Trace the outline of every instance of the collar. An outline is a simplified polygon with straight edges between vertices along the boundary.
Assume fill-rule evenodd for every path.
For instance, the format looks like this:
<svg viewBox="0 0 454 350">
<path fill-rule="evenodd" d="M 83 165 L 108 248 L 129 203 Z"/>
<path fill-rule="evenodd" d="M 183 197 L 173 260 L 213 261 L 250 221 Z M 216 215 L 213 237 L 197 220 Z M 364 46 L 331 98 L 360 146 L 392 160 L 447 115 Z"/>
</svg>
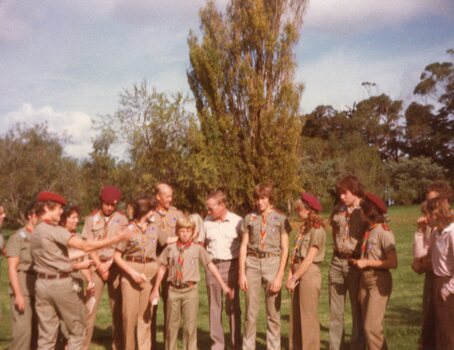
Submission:
<svg viewBox="0 0 454 350">
<path fill-rule="evenodd" d="M 192 239 L 191 239 L 186 243 L 182 243 L 179 239 L 176 241 L 176 245 L 178 249 L 184 249 L 184 250 L 189 248 L 190 247 L 192 243 Z"/>
</svg>

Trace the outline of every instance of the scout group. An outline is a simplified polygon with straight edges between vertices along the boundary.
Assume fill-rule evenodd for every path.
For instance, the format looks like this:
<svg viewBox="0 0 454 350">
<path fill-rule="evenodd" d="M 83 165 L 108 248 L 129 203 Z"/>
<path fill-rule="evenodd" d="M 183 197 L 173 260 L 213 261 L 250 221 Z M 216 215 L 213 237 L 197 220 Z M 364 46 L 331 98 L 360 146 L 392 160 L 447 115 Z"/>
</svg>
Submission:
<svg viewBox="0 0 454 350">
<path fill-rule="evenodd" d="M 264 292 L 266 316 L 266 349 L 285 349 L 288 344 L 281 344 L 281 290 L 283 286 L 291 293 L 289 349 L 320 349 L 320 333 L 318 306 L 322 280 L 320 266 L 325 254 L 326 225 L 320 214 L 322 207 L 318 199 L 310 193 L 302 193 L 293 206 L 302 222 L 293 245 L 289 244 L 290 223 L 286 216 L 273 207 L 273 188 L 265 182 L 254 188 L 255 211 L 242 218 L 228 210 L 226 194 L 217 189 L 206 197 L 207 217 L 203 220 L 198 214 L 186 215 L 172 206 L 172 187 L 160 182 L 153 196 L 138 196 L 125 215 L 116 209 L 122 192 L 112 185 L 101 188 L 99 207 L 86 217 L 81 234 L 76 232 L 80 211 L 55 192 L 40 192 L 27 214 L 28 223 L 9 239 L 6 249 L 11 296 L 12 341 L 10 349 L 54 349 L 59 342 L 67 349 L 89 349 L 103 287 L 107 286 L 112 316 L 112 349 L 156 349 L 156 312 L 162 307 L 164 318 L 164 341 L 166 349 L 176 349 L 180 319 L 183 323 L 183 345 L 186 350 L 196 349 L 199 299 L 200 265 L 206 267 L 206 286 L 208 291 L 211 349 L 254 349 L 256 345 L 256 328 L 259 311 L 263 306 L 260 300 L 261 288 Z M 348 294 L 353 318 L 349 349 L 387 349 L 383 326 L 385 312 L 392 290 L 392 277 L 389 270 L 398 267 L 394 234 L 386 223 L 387 206 L 379 196 L 365 191 L 357 177 L 349 175 L 338 180 L 336 187 L 338 197 L 328 221 L 332 227 L 334 252 L 329 269 L 329 349 L 348 349 L 344 335 L 345 302 Z M 446 183 L 438 181 L 429 186 L 415 235 L 413 270 L 426 275 L 423 298 L 423 326 L 417 347 L 421 349 L 454 349 L 454 232 L 453 215 L 450 205 L 452 190 Z M 224 339 L 223 310 L 229 319 L 230 339 Z M 244 324 L 241 323 L 240 290 L 245 294 Z M 5 215 L 1 207 L 1 221 Z"/>
</svg>

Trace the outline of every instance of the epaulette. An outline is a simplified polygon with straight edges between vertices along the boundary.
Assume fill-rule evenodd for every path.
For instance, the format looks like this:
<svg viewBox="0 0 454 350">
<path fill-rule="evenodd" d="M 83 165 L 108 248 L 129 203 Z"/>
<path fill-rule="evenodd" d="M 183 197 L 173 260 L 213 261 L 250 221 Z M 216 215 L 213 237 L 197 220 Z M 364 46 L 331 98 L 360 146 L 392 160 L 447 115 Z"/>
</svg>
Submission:
<svg viewBox="0 0 454 350">
<path fill-rule="evenodd" d="M 390 227 L 386 224 L 384 223 L 381 224 L 381 225 L 383 229 L 387 231 L 391 231 Z"/>
<path fill-rule="evenodd" d="M 87 215 L 89 216 L 93 216 L 100 211 L 99 210 L 97 207 L 96 209 L 95 209 L 91 212 Z"/>
</svg>

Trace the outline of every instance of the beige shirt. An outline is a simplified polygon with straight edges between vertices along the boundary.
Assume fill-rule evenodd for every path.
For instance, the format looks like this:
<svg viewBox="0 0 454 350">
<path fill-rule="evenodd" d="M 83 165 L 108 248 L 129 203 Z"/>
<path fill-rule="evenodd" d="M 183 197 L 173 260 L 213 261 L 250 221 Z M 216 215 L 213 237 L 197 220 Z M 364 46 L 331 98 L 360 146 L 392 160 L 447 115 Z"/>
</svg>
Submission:
<svg viewBox="0 0 454 350">
<path fill-rule="evenodd" d="M 350 212 L 344 206 L 340 211 L 334 215 L 331 222 L 335 239 L 334 244 L 334 250 L 344 254 L 353 254 L 359 257 L 359 246 L 363 236 L 369 225 L 361 218 L 361 208 L 355 208 Z"/>
<path fill-rule="evenodd" d="M 205 266 L 209 264 L 212 260 L 211 256 L 207 252 L 204 247 L 196 243 L 192 243 L 191 245 L 184 249 L 183 278 L 182 283 L 191 282 L 198 282 L 200 279 L 199 265 L 200 261 Z M 172 243 L 167 246 L 159 257 L 158 260 L 161 264 L 166 265 L 168 269 L 168 276 L 167 281 L 174 283 L 176 282 L 176 266 L 179 254 L 177 243 Z"/>
<path fill-rule="evenodd" d="M 128 219 L 123 213 L 116 211 L 106 218 L 103 214 L 101 210 L 98 210 L 86 217 L 81 236 L 85 239 L 90 240 L 98 240 L 106 238 L 110 238 L 114 236 L 119 232 L 125 229 L 128 224 Z M 105 259 L 109 259 L 113 258 L 115 247 L 107 247 L 97 251 L 100 258 Z"/>
<path fill-rule="evenodd" d="M 161 237 L 165 237 L 163 241 L 160 240 L 160 245 L 164 245 L 168 237 L 176 237 L 176 222 L 182 215 L 181 211 L 180 211 L 174 207 L 170 207 L 167 212 L 163 213 L 157 211 L 150 217 L 149 221 L 157 226 L 165 234 Z"/>
<path fill-rule="evenodd" d="M 206 249 L 211 256 L 216 259 L 229 260 L 238 258 L 241 242 L 241 232 L 242 218 L 239 216 L 231 212 L 227 212 L 225 219 L 222 221 L 215 221 L 209 216 L 205 219 L 204 224 L 206 234 L 205 239 Z"/>
<path fill-rule="evenodd" d="M 30 245 L 31 232 L 30 234 L 25 227 L 20 229 L 13 235 L 9 239 L 6 247 L 7 257 L 19 257 L 19 262 L 17 268 L 18 277 L 20 290 L 24 296 L 33 295 L 34 293 L 34 282 L 37 276 L 26 272 L 34 272 L 32 268 L 32 259 Z"/>
<path fill-rule="evenodd" d="M 325 251 L 326 233 L 323 227 L 317 228 L 312 228 L 307 232 L 303 232 L 301 236 L 299 235 L 297 236 L 294 249 L 294 256 L 298 258 L 306 258 L 307 254 L 310 247 L 317 247 L 318 249 L 317 253 L 314 258 L 314 263 L 319 263 L 323 261 L 325 255 Z"/>
<path fill-rule="evenodd" d="M 249 234 L 249 241 L 247 249 L 248 251 L 272 253 L 273 254 L 280 254 L 281 250 L 281 235 L 288 235 L 292 229 L 287 217 L 274 209 L 272 209 L 268 214 L 266 218 L 266 224 L 264 228 L 266 234 L 265 236 L 263 250 L 260 246 L 262 227 L 262 215 L 254 212 L 254 213 L 249 214 L 244 218 L 242 228 L 242 234 Z"/>
<path fill-rule="evenodd" d="M 60 226 L 54 225 L 44 222 L 40 222 L 35 228 L 31 236 L 30 245 L 35 271 L 44 273 L 53 274 L 63 272 L 72 272 L 72 267 L 68 255 L 67 241 L 72 237 L 71 232 Z"/>
<path fill-rule="evenodd" d="M 160 235 L 163 235 L 162 231 L 160 231 L 155 223 L 150 223 L 147 228 L 143 232 L 136 222 L 132 221 L 128 224 L 128 228 L 133 234 L 129 240 L 120 242 L 117 246 L 116 249 L 121 252 L 124 257 L 139 257 L 157 259 L 156 250 Z"/>
<path fill-rule="evenodd" d="M 368 240 L 366 241 L 365 252 L 364 258 L 368 259 L 377 260 L 385 260 L 388 253 L 391 251 L 396 249 L 395 244 L 395 238 L 393 233 L 386 224 L 377 224 L 371 231 Z"/>
</svg>

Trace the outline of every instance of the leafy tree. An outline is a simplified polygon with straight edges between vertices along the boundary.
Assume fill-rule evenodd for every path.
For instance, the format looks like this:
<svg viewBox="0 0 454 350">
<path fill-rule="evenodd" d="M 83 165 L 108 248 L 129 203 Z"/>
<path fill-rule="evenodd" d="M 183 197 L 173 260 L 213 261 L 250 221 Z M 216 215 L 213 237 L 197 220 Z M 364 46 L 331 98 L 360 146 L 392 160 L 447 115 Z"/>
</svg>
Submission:
<svg viewBox="0 0 454 350">
<path fill-rule="evenodd" d="M 35 198 L 38 192 L 45 190 L 55 191 L 61 193 L 70 200 L 77 199 L 81 185 L 80 186 L 79 167 L 77 161 L 63 155 L 63 146 L 69 140 L 63 136 L 55 134 L 49 132 L 46 124 L 25 125 L 17 124 L 7 132 L 5 136 L 0 138 L 0 177 L 1 181 L 0 194 L 1 201 L 5 205 L 10 217 L 18 218 L 19 221 L 23 221 L 23 211 Z"/>
<path fill-rule="evenodd" d="M 233 0 L 222 14 L 211 0 L 200 12 L 200 39 L 192 31 L 188 38 L 190 65 L 187 79 L 194 95 L 202 137 L 198 155 L 213 168 L 211 187 L 225 187 L 237 209 L 244 211 L 250 208 L 251 200 L 250 194 L 256 183 L 271 179 L 282 198 L 288 198 L 298 187 L 298 151 L 302 124 L 298 112 L 303 85 L 294 82 L 296 63 L 293 50 L 298 40 L 306 0 Z"/>
<path fill-rule="evenodd" d="M 389 194 L 392 200 L 397 204 L 407 205 L 422 202 L 425 197 L 425 192 L 428 185 L 435 180 L 445 179 L 444 169 L 435 163 L 429 158 L 401 158 L 398 162 L 391 161 L 386 163 L 385 167 L 388 174 L 389 184 Z"/>
</svg>

